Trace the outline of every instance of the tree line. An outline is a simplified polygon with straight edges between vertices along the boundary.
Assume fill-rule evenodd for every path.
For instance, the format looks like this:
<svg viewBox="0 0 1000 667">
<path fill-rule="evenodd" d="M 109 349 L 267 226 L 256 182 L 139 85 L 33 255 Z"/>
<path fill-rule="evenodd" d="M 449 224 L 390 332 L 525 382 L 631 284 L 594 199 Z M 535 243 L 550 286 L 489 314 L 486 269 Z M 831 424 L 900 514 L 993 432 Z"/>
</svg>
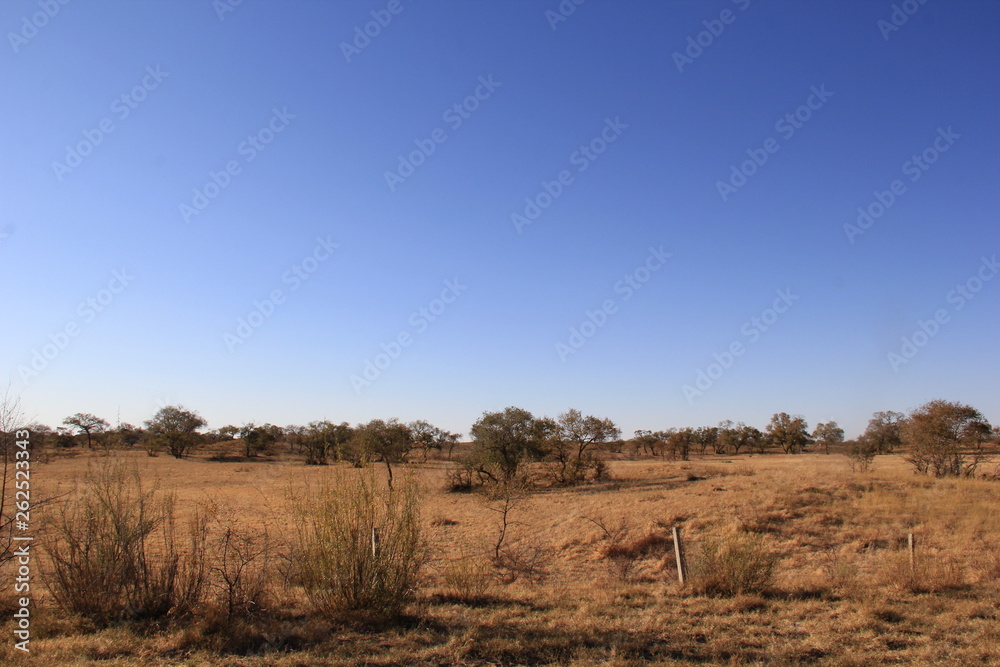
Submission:
<svg viewBox="0 0 1000 667">
<path fill-rule="evenodd" d="M 614 421 L 571 409 L 555 418 L 537 417 L 520 406 L 483 414 L 470 428 L 471 444 L 461 458 L 456 485 L 510 481 L 529 463 L 540 463 L 546 476 L 555 484 L 568 485 L 606 476 L 609 455 L 688 460 L 692 454 L 790 453 L 841 451 L 861 461 L 902 449 L 916 471 L 937 476 L 974 474 L 987 455 L 983 447 L 1000 435 L 977 409 L 970 406 L 937 399 L 907 413 L 891 411 L 875 412 L 860 437 L 847 442 L 837 421 L 820 422 L 811 430 L 803 417 L 776 412 L 764 429 L 725 419 L 716 426 L 639 430 L 625 440 Z M 143 447 L 152 455 L 164 452 L 181 459 L 205 443 L 234 442 L 241 456 L 251 458 L 273 454 L 280 443 L 303 456 L 307 465 L 323 465 L 342 460 L 360 467 L 372 463 L 384 464 L 391 483 L 394 465 L 427 458 L 433 453 L 451 460 L 461 436 L 422 420 L 405 423 L 395 419 L 377 419 L 354 425 L 324 421 L 283 427 L 253 422 L 206 431 L 207 422 L 196 412 L 177 405 L 164 406 L 140 428 L 124 422 L 112 427 L 107 420 L 86 412 L 67 416 L 58 429 L 32 424 L 34 446 L 125 448 Z"/>
</svg>

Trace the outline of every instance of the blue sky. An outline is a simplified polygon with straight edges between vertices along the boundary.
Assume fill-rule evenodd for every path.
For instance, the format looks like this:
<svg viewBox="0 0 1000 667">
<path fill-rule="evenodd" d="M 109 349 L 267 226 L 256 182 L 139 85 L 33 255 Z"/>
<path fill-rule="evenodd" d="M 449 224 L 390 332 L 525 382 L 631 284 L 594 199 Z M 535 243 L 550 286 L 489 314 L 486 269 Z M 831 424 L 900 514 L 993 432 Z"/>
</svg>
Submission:
<svg viewBox="0 0 1000 667">
<path fill-rule="evenodd" d="M 424 419 L 463 434 L 481 413 L 514 404 L 551 417 L 571 407 L 616 420 L 625 432 L 738 420 L 763 427 L 775 411 L 804 415 L 809 424 L 836 419 L 852 437 L 876 410 L 907 410 L 939 396 L 972 404 L 996 423 L 1000 283 L 996 274 L 1000 82 L 1000 3 L 990 2 L 644 2 L 241 2 L 74 2 L 11 0 L 0 7 L 0 197 L 0 267 L 4 288 L 0 360 L 29 415 L 52 425 L 78 410 L 140 424 L 167 402 L 198 410 L 213 427 L 250 421 L 290 424 L 313 420 Z"/>
</svg>

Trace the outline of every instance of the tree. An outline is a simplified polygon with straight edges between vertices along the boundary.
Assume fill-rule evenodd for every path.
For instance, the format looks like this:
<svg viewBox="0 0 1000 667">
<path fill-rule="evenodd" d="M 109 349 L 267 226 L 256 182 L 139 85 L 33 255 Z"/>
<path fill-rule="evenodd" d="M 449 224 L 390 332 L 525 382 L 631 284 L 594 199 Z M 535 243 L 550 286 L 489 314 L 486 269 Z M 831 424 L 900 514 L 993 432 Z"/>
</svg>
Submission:
<svg viewBox="0 0 1000 667">
<path fill-rule="evenodd" d="M 859 439 L 859 444 L 869 451 L 879 454 L 888 454 L 901 444 L 901 427 L 906 415 L 902 413 L 891 411 L 881 411 L 874 413 L 868 424 L 866 430 Z"/>
<path fill-rule="evenodd" d="M 555 423 L 549 419 L 537 419 L 527 410 L 515 407 L 509 407 L 501 412 L 486 412 L 476 421 L 471 430 L 473 441 L 470 461 L 480 473 L 496 481 L 506 483 L 517 477 L 524 461 L 541 458 L 545 453 L 548 440 L 555 430 Z"/>
<path fill-rule="evenodd" d="M 735 424 L 731 421 L 727 420 L 720 422 L 716 444 L 716 453 L 721 454 L 731 452 L 736 455 L 744 448 L 756 452 L 763 440 L 761 432 L 756 427 L 748 426 L 741 422 Z"/>
<path fill-rule="evenodd" d="M 666 439 L 666 448 L 669 452 L 672 459 L 689 460 L 691 451 L 693 446 L 698 443 L 698 436 L 695 429 L 688 427 L 671 432 Z"/>
<path fill-rule="evenodd" d="M 354 430 L 345 421 L 338 425 L 328 421 L 315 421 L 310 423 L 305 431 L 302 442 L 306 450 L 306 465 L 326 465 L 331 455 L 339 460 L 344 455 L 344 450 L 351 441 L 354 435 Z"/>
<path fill-rule="evenodd" d="M 180 406 L 170 405 L 160 409 L 153 418 L 144 424 L 151 438 L 151 445 L 155 447 L 164 447 L 176 458 L 183 458 L 197 443 L 199 438 L 198 431 L 207 425 L 205 420 L 195 412 L 186 410 Z"/>
<path fill-rule="evenodd" d="M 120 424 L 109 434 L 117 445 L 124 448 L 130 448 L 141 442 L 145 434 L 143 430 L 127 422 Z"/>
<path fill-rule="evenodd" d="M 430 450 L 442 451 L 447 446 L 450 460 L 451 452 L 460 435 L 439 428 L 422 419 L 407 424 L 414 438 L 414 446 L 422 451 L 422 460 L 426 461 Z"/>
<path fill-rule="evenodd" d="M 556 425 L 556 431 L 548 444 L 549 456 L 554 465 L 552 470 L 553 478 L 558 484 L 575 484 L 582 481 L 587 471 L 595 468 L 597 464 L 592 451 L 598 444 L 618 440 L 621 434 L 620 429 L 609 419 L 583 415 L 579 410 L 571 409 L 559 416 Z"/>
<path fill-rule="evenodd" d="M 222 440 L 234 440 L 238 438 L 241 428 L 234 425 L 227 425 L 220 428 L 216 431 Z"/>
<path fill-rule="evenodd" d="M 812 437 L 818 445 L 822 446 L 825 454 L 829 454 L 831 446 L 836 446 L 844 443 L 844 431 L 839 426 L 835 420 L 827 423 L 818 423 L 813 432 Z"/>
<path fill-rule="evenodd" d="M 653 432 L 653 431 L 641 429 L 634 431 L 634 436 L 629 442 L 633 450 L 633 458 L 637 458 L 640 452 L 646 453 L 647 452 L 652 456 L 656 456 L 662 452 L 666 445 L 666 441 L 673 431 L 666 432 L 662 431 Z"/>
<path fill-rule="evenodd" d="M 699 452 L 704 455 L 710 446 L 713 450 L 717 450 L 717 444 L 719 433 L 719 427 L 702 426 L 694 430 L 695 440 L 699 448 Z"/>
<path fill-rule="evenodd" d="M 774 414 L 766 429 L 768 438 L 772 444 L 781 447 L 785 454 L 802 452 L 811 441 L 805 420 L 801 416 L 791 417 L 786 413 L 782 412 Z"/>
<path fill-rule="evenodd" d="M 726 454 L 731 451 L 736 452 L 734 445 L 734 441 L 736 436 L 734 424 L 731 420 L 724 420 L 719 422 L 716 438 L 714 444 L 714 452 L 717 454 Z"/>
<path fill-rule="evenodd" d="M 103 432 L 109 427 L 109 423 L 105 420 L 89 413 L 77 413 L 64 419 L 62 424 L 78 428 L 81 433 L 86 433 L 88 448 L 92 448 L 92 435 Z"/>
<path fill-rule="evenodd" d="M 385 464 L 387 470 L 389 490 L 393 489 L 393 478 L 392 463 L 405 462 L 414 445 L 413 435 L 409 428 L 394 418 L 388 421 L 375 419 L 365 424 L 361 424 L 355 429 L 354 436 L 355 451 L 361 456 L 360 461 L 379 460 Z"/>
<path fill-rule="evenodd" d="M 912 411 L 902 426 L 902 441 L 911 449 L 906 457 L 918 473 L 931 474 L 937 477 L 974 475 L 977 467 L 985 458 L 982 448 L 991 436 L 991 426 L 981 413 L 971 406 L 935 399 Z"/>
<path fill-rule="evenodd" d="M 266 424 L 262 426 L 256 426 L 252 421 L 242 427 L 239 432 L 239 437 L 244 446 L 244 454 L 246 458 L 256 457 L 263 453 L 268 452 L 273 445 L 278 441 L 282 433 L 281 428 L 270 424 Z"/>
</svg>

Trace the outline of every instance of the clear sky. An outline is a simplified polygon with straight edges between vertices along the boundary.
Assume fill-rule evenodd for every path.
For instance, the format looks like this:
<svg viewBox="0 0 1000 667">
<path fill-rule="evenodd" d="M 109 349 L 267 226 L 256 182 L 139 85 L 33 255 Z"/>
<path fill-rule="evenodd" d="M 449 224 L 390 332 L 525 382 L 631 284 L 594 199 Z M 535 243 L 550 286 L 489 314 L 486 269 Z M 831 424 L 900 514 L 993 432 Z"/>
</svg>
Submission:
<svg viewBox="0 0 1000 667">
<path fill-rule="evenodd" d="M 763 427 L 775 411 L 804 415 L 809 424 L 836 419 L 853 437 L 875 410 L 906 410 L 938 397 L 970 403 L 997 423 L 1000 233 L 1000 3 L 988 1 L 622 1 L 394 2 L 7 0 L 0 10 L 0 272 L 3 287 L 0 362 L 30 416 L 52 425 L 78 410 L 140 424 L 169 402 L 199 411 L 213 427 L 252 420 L 287 425 L 317 420 L 422 419 L 464 434 L 481 412 L 516 405 L 553 417 L 571 407 L 615 420 L 624 430 L 705 425 L 732 418 Z"/>
</svg>

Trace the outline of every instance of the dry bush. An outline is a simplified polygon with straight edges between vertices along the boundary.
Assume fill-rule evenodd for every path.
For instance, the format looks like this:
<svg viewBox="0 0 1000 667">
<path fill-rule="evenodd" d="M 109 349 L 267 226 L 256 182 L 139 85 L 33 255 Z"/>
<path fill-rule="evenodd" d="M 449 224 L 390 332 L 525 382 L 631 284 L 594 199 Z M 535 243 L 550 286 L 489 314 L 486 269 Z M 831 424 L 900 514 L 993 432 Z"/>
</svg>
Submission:
<svg viewBox="0 0 1000 667">
<path fill-rule="evenodd" d="M 447 561 L 442 576 L 446 599 L 452 600 L 468 604 L 474 604 L 482 602 L 489 598 L 496 582 L 492 563 L 485 556 L 467 555 Z"/>
<path fill-rule="evenodd" d="M 918 553 L 912 568 L 907 551 L 889 551 L 884 553 L 873 574 L 872 583 L 882 588 L 915 594 L 926 593 L 938 593 L 943 591 L 964 589 L 967 584 L 961 567 L 955 562 L 941 558 L 937 559 L 929 559 Z"/>
<path fill-rule="evenodd" d="M 218 594 L 218 599 L 228 618 L 254 616 L 266 610 L 271 599 L 272 576 L 275 570 L 276 544 L 267 529 L 255 532 L 229 524 L 219 534 L 213 545 L 216 556 L 212 572 L 214 576 L 212 583 Z"/>
<path fill-rule="evenodd" d="M 754 533 L 734 532 L 720 539 L 710 538 L 702 541 L 699 556 L 694 561 L 691 573 L 692 589 L 698 594 L 729 596 L 752 593 L 762 593 L 770 588 L 777 563 L 777 557 L 762 537 Z"/>
<path fill-rule="evenodd" d="M 734 474 L 740 476 L 747 476 L 747 477 L 756 475 L 756 468 L 747 461 L 742 461 L 737 463 L 734 469 Z"/>
<path fill-rule="evenodd" d="M 205 515 L 197 512 L 188 525 L 187 551 L 180 551 L 174 497 L 145 487 L 137 467 L 117 458 L 105 458 L 90 467 L 87 475 L 67 498 L 55 506 L 46 525 L 45 549 L 52 560 L 46 583 L 57 604 L 65 610 L 85 617 L 102 626 L 118 620 L 178 616 L 189 612 L 201 601 L 206 578 L 206 558 L 209 529 Z"/>
<path fill-rule="evenodd" d="M 632 527 L 626 516 L 615 522 L 599 518 L 585 517 L 601 529 L 604 542 L 600 550 L 600 556 L 609 562 L 613 573 L 620 581 L 625 582 L 631 579 L 640 561 L 646 558 L 655 558 L 662 559 L 673 547 L 673 537 L 662 531 L 669 527 L 665 522 L 658 522 L 656 527 L 649 527 L 643 534 L 632 538 Z"/>
<path fill-rule="evenodd" d="M 425 558 L 425 546 L 421 538 L 418 489 L 412 478 L 395 490 L 386 489 L 371 469 L 355 474 L 342 474 L 324 478 L 318 488 L 307 489 L 304 496 L 293 497 L 297 515 L 298 548 L 294 555 L 299 576 L 308 596 L 319 612 L 334 617 L 346 611 L 362 612 L 376 618 L 390 618 L 397 615 L 412 598 L 417 578 Z"/>
<path fill-rule="evenodd" d="M 878 451 L 868 443 L 862 442 L 860 443 L 855 441 L 849 444 L 846 451 L 849 467 L 852 472 L 859 473 L 868 473 L 874 470 L 875 466 L 875 457 Z"/>
<path fill-rule="evenodd" d="M 552 551 L 530 539 L 522 538 L 510 542 L 502 546 L 494 559 L 494 564 L 504 583 L 512 583 L 521 578 L 535 584 L 541 583 L 549 574 L 552 561 Z"/>
<path fill-rule="evenodd" d="M 978 573 L 981 581 L 996 581 L 1000 580 L 1000 549 L 993 545 L 988 546 L 984 545 L 977 550 L 972 563 L 973 570 Z"/>
</svg>

